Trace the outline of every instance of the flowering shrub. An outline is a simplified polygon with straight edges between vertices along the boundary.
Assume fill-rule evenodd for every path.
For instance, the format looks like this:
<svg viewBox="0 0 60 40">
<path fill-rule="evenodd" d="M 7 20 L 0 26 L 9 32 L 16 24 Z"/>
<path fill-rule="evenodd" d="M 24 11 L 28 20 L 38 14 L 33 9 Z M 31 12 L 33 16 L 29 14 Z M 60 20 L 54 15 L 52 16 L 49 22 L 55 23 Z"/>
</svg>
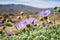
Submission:
<svg viewBox="0 0 60 40">
<path fill-rule="evenodd" d="M 24 19 L 19 19 L 17 17 L 12 17 L 12 23 L 11 23 L 11 20 L 7 18 L 5 20 L 6 20 L 3 24 L 4 25 L 3 29 L 0 32 L 1 34 L 4 35 L 5 37 L 2 37 L 1 40 L 59 40 L 60 39 L 60 31 L 59 30 L 60 30 L 60 27 L 59 27 L 60 25 L 55 25 L 53 26 L 51 24 L 52 24 L 51 21 L 50 21 L 48 16 L 50 14 L 50 11 L 49 10 L 43 11 L 38 13 L 39 18 L 41 16 L 40 23 L 42 21 L 42 26 L 39 24 L 39 25 L 37 25 L 37 21 L 33 17 L 28 17 Z M 8 27 L 11 28 L 12 26 L 14 27 L 17 28 L 17 31 L 15 33 L 13 33 L 13 30 L 12 30 L 13 28 L 12 29 L 9 29 L 9 30 L 7 29 L 6 31 L 5 28 L 8 28 L 6 26 L 11 26 L 11 27 Z M 0 26 L 2 26 L 2 24 L 0 24 Z M 46 23 L 45 23 L 46 20 Z M 14 24 L 12 25 L 12 24 Z M 17 18 L 17 19 L 16 18 Z M 46 26 L 47 25 L 47 26 Z M 50 25 L 51 25 L 51 26 Z M 15 31 L 15 30 L 14 30 Z M 3 32 L 4 31 L 4 32 Z M 2 33 L 3 33 L 3 34 Z M 5 35 L 6 34 L 6 35 Z M 3 39 L 2 39 L 3 38 Z"/>
</svg>

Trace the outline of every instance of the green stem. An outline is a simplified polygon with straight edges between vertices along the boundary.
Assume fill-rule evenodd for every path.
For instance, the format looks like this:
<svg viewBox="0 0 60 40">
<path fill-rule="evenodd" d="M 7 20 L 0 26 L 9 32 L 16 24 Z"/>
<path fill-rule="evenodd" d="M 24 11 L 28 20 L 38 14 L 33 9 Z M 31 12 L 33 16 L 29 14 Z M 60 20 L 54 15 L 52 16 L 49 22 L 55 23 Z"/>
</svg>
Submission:
<svg viewBox="0 0 60 40">
<path fill-rule="evenodd" d="M 55 10 L 54 12 L 54 25 L 55 23 Z"/>
</svg>

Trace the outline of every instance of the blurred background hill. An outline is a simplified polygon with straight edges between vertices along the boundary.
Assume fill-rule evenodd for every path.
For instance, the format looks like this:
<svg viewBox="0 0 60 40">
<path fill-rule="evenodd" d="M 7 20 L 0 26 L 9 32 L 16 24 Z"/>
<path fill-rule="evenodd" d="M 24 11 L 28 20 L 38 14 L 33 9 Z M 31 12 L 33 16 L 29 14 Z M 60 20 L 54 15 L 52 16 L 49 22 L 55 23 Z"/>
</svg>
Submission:
<svg viewBox="0 0 60 40">
<path fill-rule="evenodd" d="M 21 4 L 8 4 L 6 5 L 0 5 L 0 14 L 4 14 L 5 13 L 9 14 L 20 15 L 18 14 L 22 11 L 27 14 L 30 15 L 34 15 L 38 13 L 40 11 L 46 10 L 50 10 L 52 14 L 53 12 L 53 8 L 38 8 L 34 7 Z"/>
</svg>

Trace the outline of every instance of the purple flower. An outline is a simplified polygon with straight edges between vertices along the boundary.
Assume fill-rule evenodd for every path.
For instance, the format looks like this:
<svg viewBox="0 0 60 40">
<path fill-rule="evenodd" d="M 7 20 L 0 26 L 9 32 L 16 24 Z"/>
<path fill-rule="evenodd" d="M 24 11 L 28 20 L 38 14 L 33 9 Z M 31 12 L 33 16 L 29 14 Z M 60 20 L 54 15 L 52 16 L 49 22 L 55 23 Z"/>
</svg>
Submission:
<svg viewBox="0 0 60 40">
<path fill-rule="evenodd" d="M 31 18 L 27 19 L 27 24 L 32 24 L 32 23 L 34 19 L 35 18 L 29 17 Z"/>
<path fill-rule="evenodd" d="M 12 30 L 7 30 L 6 32 L 7 34 L 11 34 L 12 32 Z"/>
<path fill-rule="evenodd" d="M 0 24 L 0 27 L 4 25 L 2 24 Z"/>
<path fill-rule="evenodd" d="M 35 21 L 34 19 L 34 25 L 38 24 L 37 23 L 36 19 Z"/>
<path fill-rule="evenodd" d="M 26 20 L 22 20 L 19 22 L 14 24 L 16 28 L 20 28 L 23 27 L 27 24 Z"/>
<path fill-rule="evenodd" d="M 49 14 L 48 15 L 50 14 L 50 10 L 46 10 L 45 12 Z"/>
<path fill-rule="evenodd" d="M 45 17 L 43 16 L 48 16 L 50 14 L 50 10 L 47 10 L 45 11 L 40 12 L 39 11 L 38 16 Z"/>
<path fill-rule="evenodd" d="M 31 17 L 25 21 L 27 21 L 27 24 L 33 25 L 32 24 L 34 25 L 37 24 L 36 20 L 32 17 Z"/>
<path fill-rule="evenodd" d="M 19 22 L 22 24 L 27 24 L 27 20 L 26 22 L 27 19 L 24 19 Z"/>
<path fill-rule="evenodd" d="M 21 26 L 19 23 L 15 23 L 14 25 L 16 28 L 20 28 Z"/>
<path fill-rule="evenodd" d="M 34 18 L 30 17 L 31 18 L 21 20 L 20 22 L 14 24 L 16 28 L 26 27 L 25 26 L 25 25 L 30 24 L 31 25 L 34 20 L 34 24 L 36 24 L 36 20 L 35 22 Z"/>
</svg>

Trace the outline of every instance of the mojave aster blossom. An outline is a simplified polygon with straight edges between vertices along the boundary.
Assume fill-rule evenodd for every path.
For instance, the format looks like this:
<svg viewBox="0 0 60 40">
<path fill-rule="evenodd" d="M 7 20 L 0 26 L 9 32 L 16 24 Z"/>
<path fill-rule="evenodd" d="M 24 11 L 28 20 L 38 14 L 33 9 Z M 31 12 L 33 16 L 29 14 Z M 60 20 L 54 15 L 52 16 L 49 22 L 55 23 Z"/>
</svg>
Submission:
<svg viewBox="0 0 60 40">
<path fill-rule="evenodd" d="M 21 25 L 18 23 L 14 23 L 14 25 L 16 28 L 20 28 Z"/>
<path fill-rule="evenodd" d="M 27 24 L 26 20 L 28 19 L 24 19 L 20 21 L 20 23 L 25 24 Z"/>
<path fill-rule="evenodd" d="M 49 14 L 48 15 L 50 14 L 50 10 L 46 10 L 45 12 Z"/>
<path fill-rule="evenodd" d="M 37 23 L 37 21 L 35 19 L 33 24 L 36 25 Z"/>
<path fill-rule="evenodd" d="M 12 30 L 7 30 L 6 32 L 7 34 L 11 34 L 12 32 Z"/>
<path fill-rule="evenodd" d="M 50 10 L 46 10 L 46 11 L 39 12 L 38 15 L 39 16 L 44 17 L 49 15 L 50 14 Z"/>
<path fill-rule="evenodd" d="M 27 19 L 27 25 L 32 26 L 37 24 L 37 22 L 33 17 L 29 17 L 29 19 Z"/>
<path fill-rule="evenodd" d="M 22 19 L 24 20 L 21 20 L 20 25 L 21 23 L 21 27 L 24 27 L 27 23 L 26 19 Z"/>
<path fill-rule="evenodd" d="M 21 28 L 21 27 L 25 27 L 25 25 L 30 24 L 31 26 L 32 22 L 33 22 L 34 24 L 36 24 L 36 21 L 34 20 L 34 18 L 31 17 L 27 19 L 22 19 L 22 20 L 20 20 L 20 22 L 14 24 L 16 28 Z M 34 22 L 33 22 L 34 21 Z"/>
<path fill-rule="evenodd" d="M 36 21 L 33 17 L 29 17 L 29 19 L 27 19 L 27 24 L 31 24 L 33 23 L 31 22 L 36 23 Z"/>
<path fill-rule="evenodd" d="M 32 24 L 32 23 L 34 19 L 31 17 L 29 17 L 29 19 L 27 21 L 28 24 Z"/>
<path fill-rule="evenodd" d="M 0 27 L 4 25 L 0 23 Z"/>
<path fill-rule="evenodd" d="M 2 22 L 1 24 L 0 22 L 0 27 L 3 26 Z"/>
<path fill-rule="evenodd" d="M 16 28 L 20 28 L 25 26 L 27 24 L 26 20 L 22 19 L 24 20 L 22 20 L 19 22 L 14 24 Z"/>
</svg>

